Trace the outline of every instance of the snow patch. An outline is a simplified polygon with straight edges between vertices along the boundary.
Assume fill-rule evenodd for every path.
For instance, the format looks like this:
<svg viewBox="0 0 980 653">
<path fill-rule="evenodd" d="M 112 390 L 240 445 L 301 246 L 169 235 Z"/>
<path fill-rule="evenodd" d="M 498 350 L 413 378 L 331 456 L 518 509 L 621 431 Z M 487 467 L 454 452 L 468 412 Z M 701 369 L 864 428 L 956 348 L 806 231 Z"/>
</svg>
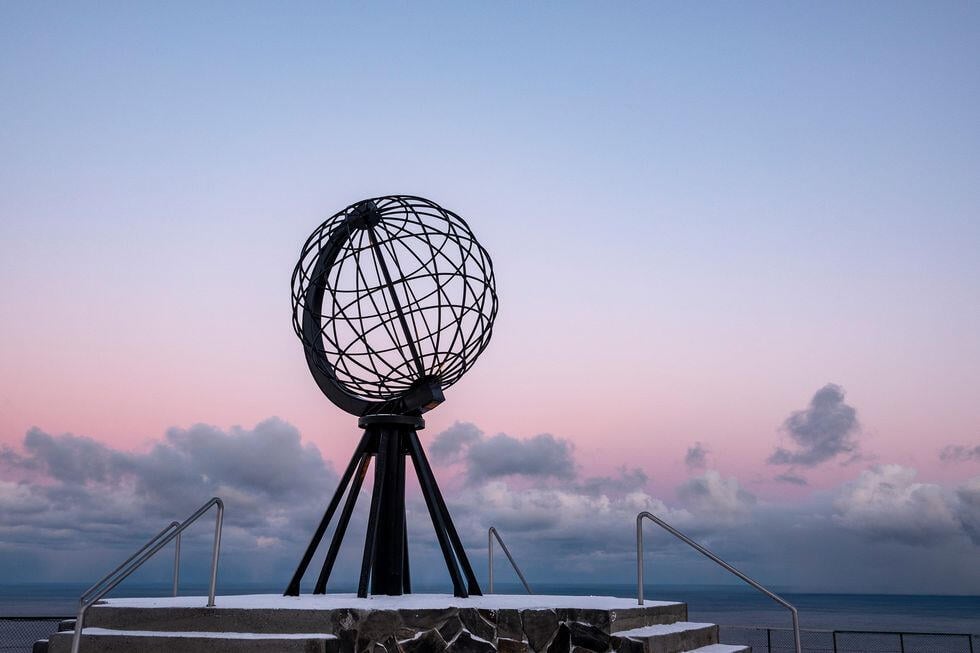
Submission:
<svg viewBox="0 0 980 653">
<path fill-rule="evenodd" d="M 145 631 L 117 630 L 92 627 L 83 629 L 82 634 L 93 636 L 117 636 L 156 637 L 160 638 L 169 637 L 193 638 L 228 639 L 271 639 L 275 640 L 288 639 L 336 639 L 336 635 L 324 633 L 262 633 L 187 631 Z"/>
<path fill-rule="evenodd" d="M 616 610 L 679 605 L 673 601 L 645 601 L 643 606 L 639 606 L 634 599 L 594 596 L 505 595 L 499 594 L 461 598 L 446 594 L 413 594 L 398 596 L 370 596 L 362 599 L 352 594 L 303 595 L 296 597 L 273 594 L 218 596 L 211 610 L 232 609 L 274 609 L 321 610 L 356 609 L 361 610 L 408 610 L 456 608 L 501 609 L 555 609 L 562 608 Z M 179 597 L 123 598 L 106 599 L 106 604 L 113 607 L 154 608 L 205 608 L 207 597 L 181 596 Z"/>
<path fill-rule="evenodd" d="M 669 624 L 659 624 L 613 633 L 617 636 L 633 638 L 638 639 L 671 634 L 715 626 L 714 624 L 690 622 L 676 622 Z"/>
</svg>

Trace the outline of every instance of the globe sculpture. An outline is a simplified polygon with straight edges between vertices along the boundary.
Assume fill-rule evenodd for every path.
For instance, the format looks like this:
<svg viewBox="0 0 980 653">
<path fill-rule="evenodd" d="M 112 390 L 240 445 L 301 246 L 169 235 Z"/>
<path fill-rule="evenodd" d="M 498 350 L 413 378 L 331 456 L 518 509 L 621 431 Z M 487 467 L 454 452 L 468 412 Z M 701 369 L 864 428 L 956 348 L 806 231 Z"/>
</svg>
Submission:
<svg viewBox="0 0 980 653">
<path fill-rule="evenodd" d="M 324 593 L 369 466 L 374 462 L 373 485 L 357 595 L 378 594 L 396 595 L 411 592 L 405 509 L 406 456 L 411 460 L 457 597 L 482 594 L 416 431 L 425 428 L 422 414 L 444 402 L 444 390 L 459 381 L 489 343 L 498 306 L 491 259 L 461 217 L 422 197 L 397 195 L 373 198 L 354 203 L 323 222 L 306 241 L 292 278 L 293 327 L 303 344 L 308 367 L 322 392 L 340 408 L 356 416 L 364 433 L 284 594 L 294 596 L 340 504 L 344 503 L 313 592 Z"/>
</svg>

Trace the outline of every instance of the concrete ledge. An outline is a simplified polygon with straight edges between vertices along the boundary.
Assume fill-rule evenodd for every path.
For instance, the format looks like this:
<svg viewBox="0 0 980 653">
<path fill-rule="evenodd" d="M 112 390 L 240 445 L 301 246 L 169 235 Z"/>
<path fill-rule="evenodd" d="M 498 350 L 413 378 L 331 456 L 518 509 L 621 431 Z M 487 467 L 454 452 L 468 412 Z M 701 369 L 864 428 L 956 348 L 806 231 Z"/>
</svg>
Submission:
<svg viewBox="0 0 980 653">
<path fill-rule="evenodd" d="M 719 635 L 717 626 L 713 624 L 685 622 L 678 622 L 670 624 L 653 625 L 616 633 L 614 646 L 617 651 L 644 653 L 685 653 L 718 643 Z M 637 645 L 630 645 L 631 641 Z"/>
<path fill-rule="evenodd" d="M 92 607 L 86 615 L 82 652 L 121 653 L 128 650 L 149 653 L 220 653 L 236 651 L 252 653 L 530 653 L 680 653 L 719 642 L 716 625 L 686 623 L 687 607 L 682 602 L 650 601 L 640 607 L 634 600 L 609 597 L 498 595 L 461 599 L 447 595 L 421 595 L 359 599 L 349 594 L 294 597 L 259 595 L 217 597 L 217 607 L 205 608 L 203 597 L 116 599 Z M 53 635 L 48 653 L 69 653 L 71 631 Z M 697 653 L 736 653 L 737 649 L 706 649 Z"/>
<path fill-rule="evenodd" d="M 188 633 L 136 631 L 114 631 L 106 629 L 84 629 L 79 653 L 237 653 L 340 653 L 339 639 L 331 635 L 320 636 L 287 634 L 273 635 L 258 635 L 250 633 Z M 48 653 L 70 653 L 73 634 L 67 632 L 54 634 L 49 640 Z"/>
</svg>

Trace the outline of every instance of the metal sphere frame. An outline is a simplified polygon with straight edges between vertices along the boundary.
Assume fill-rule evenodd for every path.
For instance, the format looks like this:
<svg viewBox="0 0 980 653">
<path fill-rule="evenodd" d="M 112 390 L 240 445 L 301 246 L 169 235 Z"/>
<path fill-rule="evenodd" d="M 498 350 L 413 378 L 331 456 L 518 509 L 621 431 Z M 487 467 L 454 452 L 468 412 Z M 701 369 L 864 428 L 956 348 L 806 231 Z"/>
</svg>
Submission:
<svg viewBox="0 0 980 653">
<path fill-rule="evenodd" d="M 322 392 L 338 407 L 358 417 L 364 433 L 284 593 L 299 596 L 300 584 L 342 500 L 344 504 L 314 587 L 314 594 L 324 594 L 368 469 L 374 463 L 373 485 L 357 595 L 367 597 L 369 584 L 373 594 L 397 595 L 411 592 L 405 505 L 406 459 L 412 462 L 457 597 L 482 593 L 416 431 L 425 427 L 422 414 L 444 401 L 443 389 L 455 384 L 488 346 L 498 305 L 491 259 L 462 218 L 427 199 L 407 194 L 364 199 L 331 216 L 308 237 L 292 277 L 293 328 L 302 342 L 309 369 Z"/>
<path fill-rule="evenodd" d="M 351 205 L 324 221 L 306 241 L 292 277 L 293 328 L 304 345 L 308 365 L 319 387 L 333 403 L 353 415 L 422 413 L 443 401 L 442 391 L 456 383 L 488 346 L 498 306 L 492 262 L 462 217 L 422 197 L 399 195 L 371 198 Z"/>
</svg>

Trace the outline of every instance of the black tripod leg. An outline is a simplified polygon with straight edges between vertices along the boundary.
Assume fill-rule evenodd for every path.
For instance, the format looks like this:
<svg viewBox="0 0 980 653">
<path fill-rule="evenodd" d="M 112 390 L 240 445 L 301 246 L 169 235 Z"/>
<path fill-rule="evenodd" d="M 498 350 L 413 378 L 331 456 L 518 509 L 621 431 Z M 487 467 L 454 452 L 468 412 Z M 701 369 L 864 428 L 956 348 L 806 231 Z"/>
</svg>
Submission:
<svg viewBox="0 0 980 653">
<path fill-rule="evenodd" d="M 368 441 L 368 433 L 365 431 L 342 477 L 337 489 L 320 522 L 307 548 L 284 593 L 285 596 L 298 596 L 300 592 L 300 583 L 318 547 L 348 484 L 365 449 Z"/>
<path fill-rule="evenodd" d="M 403 593 L 407 594 L 411 593 L 410 567 L 408 550 L 407 529 L 407 515 L 406 517 L 406 527 L 404 531 L 404 547 L 403 570 Z"/>
<path fill-rule="evenodd" d="M 358 589 L 358 597 L 367 598 L 368 582 L 373 565 L 376 550 L 378 525 L 387 463 L 389 433 L 382 430 L 379 440 L 378 451 L 375 462 L 373 491 L 369 517 L 365 539 L 364 550 Z"/>
<path fill-rule="evenodd" d="M 423 449 L 418 443 L 418 449 L 422 464 L 431 478 L 435 495 L 439 508 L 443 515 L 449 537 L 458 560 L 466 577 L 470 594 L 477 595 L 482 595 L 480 587 L 461 542 L 460 538 L 452 520 L 442 494 L 435 481 L 433 473 Z M 418 434 L 413 434 L 416 439 Z"/>
<path fill-rule="evenodd" d="M 326 586 L 337 556 L 354 508 L 370 462 L 370 454 L 364 453 L 361 458 L 360 465 L 349 490 L 345 504 L 340 517 L 324 562 L 314 588 L 314 594 L 325 594 Z"/>
<path fill-rule="evenodd" d="M 435 482 L 430 470 L 423 464 L 424 457 L 416 432 L 411 432 L 408 437 L 410 453 L 419 479 L 425 501 L 449 572 L 453 583 L 455 596 L 464 598 L 468 596 L 467 590 L 464 586 L 447 534 L 447 528 L 435 494 Z"/>
</svg>

